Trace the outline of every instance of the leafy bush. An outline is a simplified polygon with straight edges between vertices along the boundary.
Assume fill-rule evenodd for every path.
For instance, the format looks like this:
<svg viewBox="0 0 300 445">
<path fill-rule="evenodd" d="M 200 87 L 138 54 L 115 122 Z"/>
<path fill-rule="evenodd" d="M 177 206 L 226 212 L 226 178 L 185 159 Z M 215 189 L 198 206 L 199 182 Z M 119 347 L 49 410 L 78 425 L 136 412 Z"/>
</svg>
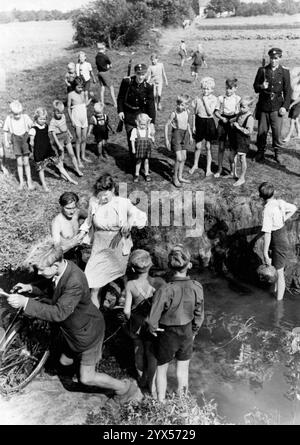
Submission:
<svg viewBox="0 0 300 445">
<path fill-rule="evenodd" d="M 151 9 L 145 3 L 140 1 L 133 3 L 129 3 L 124 0 L 99 0 L 92 3 L 87 7 L 82 9 L 78 14 L 73 17 L 72 23 L 75 30 L 74 40 L 80 45 L 90 45 L 98 41 L 103 41 L 107 43 L 109 47 L 121 44 L 128 46 L 136 42 L 145 32 L 150 27 L 152 20 Z"/>
<path fill-rule="evenodd" d="M 202 408 L 198 405 L 196 399 L 189 394 L 180 396 L 173 394 L 167 398 L 165 403 L 163 404 L 154 399 L 150 395 L 145 396 L 141 402 L 131 402 L 122 406 L 117 405 L 114 403 L 108 403 L 97 412 L 91 410 L 87 415 L 85 424 L 90 425 L 150 425 L 219 425 L 224 423 L 217 413 L 217 409 L 216 404 L 212 401 L 207 402 L 204 398 Z"/>
</svg>

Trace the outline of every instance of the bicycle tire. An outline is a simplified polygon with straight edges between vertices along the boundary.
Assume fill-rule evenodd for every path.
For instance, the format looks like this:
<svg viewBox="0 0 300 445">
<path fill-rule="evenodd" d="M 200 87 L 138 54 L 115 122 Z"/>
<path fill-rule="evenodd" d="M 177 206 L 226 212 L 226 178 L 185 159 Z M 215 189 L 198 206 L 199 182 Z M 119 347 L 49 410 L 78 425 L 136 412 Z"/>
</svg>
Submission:
<svg viewBox="0 0 300 445">
<path fill-rule="evenodd" d="M 39 345 L 38 339 L 28 339 L 23 331 L 24 325 L 17 321 L 11 328 L 2 342 L 0 346 L 0 393 L 7 395 L 20 390 L 30 383 L 33 379 L 41 370 L 49 356 L 49 347 L 44 345 Z M 24 368 L 23 372 L 20 374 L 22 367 Z"/>
</svg>

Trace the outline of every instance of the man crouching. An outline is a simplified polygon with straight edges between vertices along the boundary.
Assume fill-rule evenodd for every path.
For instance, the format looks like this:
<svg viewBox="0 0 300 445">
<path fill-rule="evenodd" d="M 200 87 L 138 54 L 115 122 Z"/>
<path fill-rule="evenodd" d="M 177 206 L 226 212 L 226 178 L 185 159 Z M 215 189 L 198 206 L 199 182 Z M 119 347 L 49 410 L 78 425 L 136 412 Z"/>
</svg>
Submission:
<svg viewBox="0 0 300 445">
<path fill-rule="evenodd" d="M 112 389 L 115 393 L 115 399 L 122 404 L 131 400 L 140 400 L 142 395 L 136 383 L 127 379 L 121 380 L 115 379 L 104 373 L 96 373 L 96 365 L 102 354 L 102 348 L 105 330 L 105 322 L 102 314 L 91 301 L 90 292 L 86 278 L 83 272 L 73 263 L 64 259 L 62 249 L 48 243 L 33 250 L 28 259 L 28 263 L 37 269 L 38 274 L 47 279 L 49 283 L 41 281 L 38 285 L 18 283 L 12 290 L 19 292 L 11 295 L 8 299 L 9 304 L 15 308 L 23 308 L 25 315 L 52 322 L 58 323 L 63 336 L 64 344 L 63 352 L 60 358 L 60 365 L 65 366 L 73 365 L 74 357 L 78 358 L 80 364 L 79 373 L 80 382 L 85 385 L 99 387 L 105 389 Z M 25 292 L 38 296 L 45 296 L 41 290 L 45 284 L 49 287 L 51 298 L 43 302 L 21 295 Z"/>
</svg>

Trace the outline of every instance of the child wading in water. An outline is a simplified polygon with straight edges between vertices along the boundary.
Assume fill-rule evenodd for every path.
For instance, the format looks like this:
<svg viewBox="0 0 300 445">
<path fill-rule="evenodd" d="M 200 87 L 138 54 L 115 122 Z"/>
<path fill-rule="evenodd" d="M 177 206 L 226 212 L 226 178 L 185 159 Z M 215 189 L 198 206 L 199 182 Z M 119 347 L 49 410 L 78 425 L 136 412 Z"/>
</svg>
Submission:
<svg viewBox="0 0 300 445">
<path fill-rule="evenodd" d="M 79 168 L 83 167 L 82 161 L 91 162 L 90 160 L 86 158 L 86 142 L 88 126 L 87 107 L 92 99 L 86 99 L 86 96 L 83 90 L 83 81 L 80 77 L 76 77 L 73 83 L 73 90 L 68 95 L 68 113 L 72 124 L 75 129 L 76 135 L 75 147 L 77 160 Z"/>
<path fill-rule="evenodd" d="M 110 125 L 108 116 L 104 112 L 104 104 L 100 102 L 94 104 L 94 113 L 91 118 L 88 133 L 88 138 L 92 132 L 95 137 L 95 140 L 97 144 L 97 148 L 98 154 L 99 159 L 105 160 L 107 157 L 106 149 L 107 147 L 109 129 L 112 133 L 113 131 Z"/>
<path fill-rule="evenodd" d="M 60 158 L 63 162 L 64 156 L 64 151 L 65 146 L 71 158 L 73 165 L 78 176 L 83 176 L 83 173 L 79 169 L 76 157 L 75 156 L 71 142 L 72 136 L 68 128 L 67 129 L 66 119 L 64 113 L 64 104 L 58 100 L 53 101 L 53 117 L 50 122 L 49 127 L 50 140 L 54 146 L 54 150 L 58 150 Z"/>
<path fill-rule="evenodd" d="M 163 77 L 165 81 L 167 87 L 168 86 L 168 82 L 163 63 L 162 62 L 158 62 L 158 58 L 157 54 L 153 53 L 150 58 L 151 64 L 148 69 L 147 74 L 147 81 L 153 85 L 154 91 L 154 96 L 156 109 L 161 110 L 161 99 L 163 83 Z"/>
<path fill-rule="evenodd" d="M 204 316 L 204 309 L 203 290 L 201 284 L 187 276 L 188 271 L 192 266 L 190 259 L 190 252 L 183 245 L 177 245 L 171 250 L 168 260 L 169 267 L 173 273 L 173 277 L 155 293 L 148 322 L 150 331 L 157 339 L 154 349 L 154 354 L 157 360 L 156 387 L 159 401 L 164 402 L 166 394 L 167 384 L 167 373 L 169 364 L 175 357 L 176 361 L 177 390 L 179 394 L 184 393 L 188 391 L 189 372 L 189 363 L 192 355 L 194 339 L 203 322 Z"/>
<path fill-rule="evenodd" d="M 177 187 L 182 187 L 182 183 L 190 183 L 190 181 L 183 178 L 183 172 L 186 159 L 186 153 L 188 144 L 193 142 L 192 134 L 189 122 L 189 112 L 187 108 L 190 98 L 187 94 L 182 96 L 178 96 L 176 102 L 176 109 L 170 115 L 165 127 L 165 140 L 166 148 L 175 152 L 176 156 L 174 169 L 173 184 Z M 169 126 L 172 128 L 171 141 L 171 147 L 170 144 L 168 134 Z"/>
<path fill-rule="evenodd" d="M 9 149 L 10 144 L 8 134 L 11 134 L 11 140 L 14 153 L 17 159 L 17 168 L 20 185 L 18 190 L 22 190 L 24 186 L 23 171 L 23 165 L 26 173 L 28 188 L 30 190 L 34 190 L 34 186 L 32 182 L 30 165 L 29 162 L 29 157 L 30 151 L 28 141 L 28 132 L 32 125 L 32 121 L 28 115 L 22 113 L 23 108 L 20 102 L 18 100 L 11 102 L 10 106 L 11 114 L 6 117 L 3 128 L 4 134 L 4 142 L 5 148 Z"/>
<path fill-rule="evenodd" d="M 133 339 L 135 356 L 135 366 L 140 378 L 140 386 L 146 388 L 155 396 L 154 381 L 154 377 L 156 369 L 156 360 L 151 349 L 153 341 L 153 336 L 148 332 L 146 321 L 150 313 L 152 301 L 152 297 L 154 293 L 165 281 L 161 278 L 153 278 L 149 276 L 149 271 L 152 265 L 151 258 L 149 252 L 141 249 L 137 249 L 131 253 L 129 260 L 129 265 L 134 273 L 134 277 L 127 282 L 125 290 L 125 299 L 124 312 L 129 321 L 128 326 L 129 335 Z"/>
<path fill-rule="evenodd" d="M 136 163 L 135 166 L 135 171 L 134 182 L 138 182 L 140 170 L 142 162 L 144 163 L 144 167 L 145 179 L 148 182 L 152 180 L 149 174 L 149 159 L 151 156 L 151 151 L 154 145 L 155 130 L 154 126 L 151 122 L 151 118 L 145 113 L 139 113 L 136 119 L 136 123 L 137 127 L 132 129 L 130 138 L 132 145 L 132 152 L 135 156 Z"/>
<path fill-rule="evenodd" d="M 193 116 L 193 132 L 196 144 L 193 167 L 188 171 L 192 175 L 198 167 L 199 160 L 201 152 L 202 141 L 205 140 L 206 153 L 207 157 L 206 162 L 206 175 L 207 177 L 212 175 L 211 166 L 212 159 L 211 148 L 211 142 L 216 139 L 216 125 L 213 116 L 218 102 L 217 98 L 213 93 L 215 85 L 214 79 L 210 77 L 203 77 L 200 84 L 202 91 L 202 96 L 196 97 L 192 104 L 194 113 Z"/>
<path fill-rule="evenodd" d="M 254 99 L 248 96 L 242 98 L 240 105 L 240 111 L 237 116 L 235 122 L 232 123 L 233 141 L 234 147 L 234 175 L 237 176 L 237 164 L 239 159 L 241 167 L 241 174 L 238 180 L 232 185 L 239 186 L 245 183 L 245 176 L 247 168 L 247 164 L 246 157 L 248 152 L 250 148 L 250 137 L 253 131 L 254 119 L 249 107 L 254 101 Z"/>
<path fill-rule="evenodd" d="M 219 149 L 218 156 L 218 171 L 215 175 L 216 178 L 220 177 L 222 173 L 223 161 L 224 157 L 225 145 L 227 138 L 231 147 L 232 143 L 232 128 L 231 124 L 235 119 L 239 111 L 239 103 L 241 99 L 236 93 L 237 87 L 237 79 L 227 79 L 225 83 L 225 88 L 226 94 L 223 96 L 219 96 L 219 102 L 217 108 L 215 112 L 216 117 L 219 119 L 218 128 Z M 231 171 L 230 175 L 225 176 L 227 177 L 235 177 L 234 168 L 234 160 L 230 158 L 230 163 Z"/>
<path fill-rule="evenodd" d="M 78 183 L 72 179 L 64 168 L 62 160 L 53 149 L 49 138 L 47 120 L 47 111 L 42 107 L 36 109 L 34 117 L 34 123 L 29 132 L 30 140 L 30 144 L 33 150 L 33 155 L 42 185 L 45 191 L 48 192 L 49 190 L 46 184 L 44 172 L 45 168 L 49 165 L 54 165 L 59 171 L 62 177 L 73 184 L 77 185 Z"/>
</svg>

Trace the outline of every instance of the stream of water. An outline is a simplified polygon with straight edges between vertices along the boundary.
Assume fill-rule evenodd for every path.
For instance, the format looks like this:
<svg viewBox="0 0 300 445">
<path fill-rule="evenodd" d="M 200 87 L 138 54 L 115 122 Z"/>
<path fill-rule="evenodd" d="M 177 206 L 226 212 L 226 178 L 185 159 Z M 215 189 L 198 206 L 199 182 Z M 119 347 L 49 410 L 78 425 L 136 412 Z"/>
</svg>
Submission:
<svg viewBox="0 0 300 445">
<path fill-rule="evenodd" d="M 213 399 L 217 404 L 218 412 L 228 423 L 243 424 L 251 419 L 257 422 L 276 424 L 300 424 L 300 386 L 299 382 L 300 372 L 300 352 L 292 354 L 290 348 L 292 340 L 291 333 L 292 329 L 300 325 L 299 301 L 300 297 L 286 293 L 283 302 L 277 302 L 270 292 L 247 285 L 240 284 L 207 274 L 196 278 L 204 285 L 205 305 L 205 321 L 196 339 L 193 357 L 190 366 L 190 392 L 203 404 L 203 395 L 207 401 Z"/>
<path fill-rule="evenodd" d="M 190 392 L 197 398 L 199 405 L 203 405 L 203 397 L 207 402 L 212 400 L 216 403 L 218 414 L 223 418 L 224 422 L 236 424 L 254 423 L 285 424 L 300 424 L 300 352 L 291 353 L 292 329 L 300 325 L 299 301 L 300 295 L 292 295 L 287 292 L 282 302 L 277 302 L 268 290 L 259 289 L 253 286 L 218 277 L 209 272 L 192 276 L 204 285 L 205 311 L 205 320 L 195 341 L 194 352 L 190 365 Z M 169 385 L 171 389 L 176 387 L 174 364 L 169 369 Z M 2 285 L 7 291 L 13 283 L 11 276 Z"/>
</svg>

